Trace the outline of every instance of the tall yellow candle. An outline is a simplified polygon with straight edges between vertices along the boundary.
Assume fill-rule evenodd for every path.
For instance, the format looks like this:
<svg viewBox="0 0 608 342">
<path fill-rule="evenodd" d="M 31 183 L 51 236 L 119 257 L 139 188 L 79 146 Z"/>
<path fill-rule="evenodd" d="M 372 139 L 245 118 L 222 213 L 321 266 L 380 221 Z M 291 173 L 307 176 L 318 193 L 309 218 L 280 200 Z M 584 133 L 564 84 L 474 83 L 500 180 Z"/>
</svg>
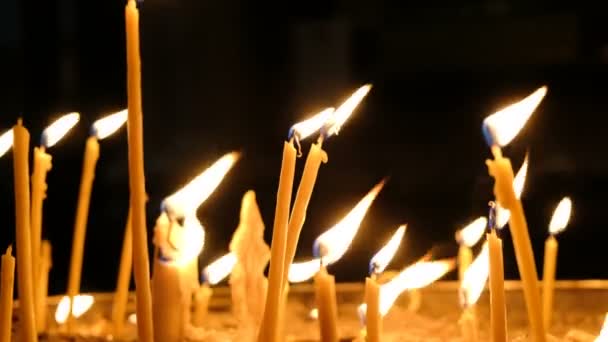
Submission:
<svg viewBox="0 0 608 342">
<path fill-rule="evenodd" d="M 9 246 L 1 259 L 0 280 L 1 284 L 0 293 L 0 342 L 10 342 L 11 340 L 12 323 L 13 313 L 13 295 L 14 283 L 15 259 L 12 255 L 12 246 Z"/>
<path fill-rule="evenodd" d="M 382 339 L 382 317 L 380 311 L 380 289 L 379 285 L 374 277 L 367 277 L 365 285 L 366 320 L 366 342 L 380 342 Z"/>
<path fill-rule="evenodd" d="M 545 327 L 549 329 L 551 325 L 553 306 L 553 298 L 557 258 L 558 248 L 558 243 L 555 236 L 566 228 L 570 217 L 572 205 L 571 200 L 566 196 L 558 205 L 555 210 L 549 226 L 549 231 L 550 235 L 545 242 L 543 275 L 543 315 Z"/>
<path fill-rule="evenodd" d="M 34 279 L 38 279 L 39 268 L 41 267 L 40 253 L 42 232 L 43 202 L 46 197 L 46 192 L 47 188 L 46 179 L 47 173 L 52 169 L 52 158 L 50 154 L 46 153 L 44 145 L 39 147 L 34 147 L 33 158 L 33 169 L 31 179 L 31 228 L 33 275 Z"/>
<path fill-rule="evenodd" d="M 464 278 L 464 274 L 466 270 L 470 265 L 473 257 L 471 248 L 463 244 L 462 243 L 459 247 L 457 259 L 458 259 L 458 271 L 459 279 L 461 282 Z"/>
<path fill-rule="evenodd" d="M 486 235 L 489 251 L 489 257 L 490 267 L 489 272 L 491 319 L 491 334 L 493 342 L 507 342 L 507 330 L 506 309 L 504 287 L 504 271 L 503 258 L 502 241 L 497 235 L 493 228 L 491 232 Z"/>
<path fill-rule="evenodd" d="M 143 145 L 143 124 L 141 94 L 141 70 L 139 34 L 139 14 L 135 0 L 128 0 L 125 10 L 126 32 L 128 111 L 128 140 L 130 199 L 132 212 L 133 246 L 133 261 L 135 277 L 136 293 L 138 340 L 145 342 L 153 341 L 152 301 L 151 297 L 148 249 L 145 209 L 146 196 L 145 185 Z"/>
<path fill-rule="evenodd" d="M 47 240 L 43 240 L 41 244 L 41 251 L 40 255 L 41 263 L 38 275 L 38 280 L 35 288 L 36 296 L 36 303 L 35 308 L 37 329 L 39 333 L 46 331 L 48 322 L 47 315 L 48 302 L 47 304 L 48 291 L 49 273 L 52 266 L 52 248 L 51 243 Z"/>
<path fill-rule="evenodd" d="M 335 279 L 333 275 L 328 274 L 326 269 L 323 265 L 314 278 L 315 300 L 318 311 L 320 334 L 320 342 L 337 342 L 339 339 L 339 334 L 337 324 L 337 303 L 335 287 Z"/>
<path fill-rule="evenodd" d="M 279 340 L 280 329 L 278 325 L 281 320 L 279 316 L 279 307 L 282 301 L 283 279 L 284 262 L 286 249 L 287 229 L 295 168 L 296 156 L 296 150 L 290 142 L 284 142 L 283 156 L 278 188 L 274 222 L 269 273 L 269 279 L 264 313 L 258 336 L 258 342 L 274 342 Z"/>
<path fill-rule="evenodd" d="M 203 327 L 207 317 L 208 309 L 209 302 L 213 292 L 209 285 L 205 283 L 200 286 L 196 291 L 193 297 L 193 305 L 192 324 L 197 327 Z"/>
<path fill-rule="evenodd" d="M 19 314 L 21 330 L 20 340 L 24 342 L 30 342 L 37 341 L 37 336 L 35 318 L 32 264 L 30 226 L 30 192 L 28 181 L 29 165 L 28 161 L 30 136 L 28 130 L 22 126 L 21 118 L 13 128 L 14 136 L 13 150 L 14 160 L 13 166 L 14 170 L 14 182 L 16 225 L 17 258 L 19 262 L 17 266 L 19 306 Z"/>
<path fill-rule="evenodd" d="M 121 336 L 123 331 L 126 313 L 126 307 L 128 300 L 129 288 L 132 272 L 132 236 L 131 211 L 129 211 L 125 228 L 122 248 L 116 287 L 112 310 L 113 332 L 113 336 Z"/>
</svg>

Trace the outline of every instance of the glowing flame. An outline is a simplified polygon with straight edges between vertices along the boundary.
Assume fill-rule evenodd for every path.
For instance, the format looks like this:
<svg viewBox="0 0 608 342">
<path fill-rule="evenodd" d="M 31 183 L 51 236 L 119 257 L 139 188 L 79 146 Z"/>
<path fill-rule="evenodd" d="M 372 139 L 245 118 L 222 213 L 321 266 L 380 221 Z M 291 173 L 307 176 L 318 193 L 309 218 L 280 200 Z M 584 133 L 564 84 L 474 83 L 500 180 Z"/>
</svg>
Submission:
<svg viewBox="0 0 608 342">
<path fill-rule="evenodd" d="M 0 157 L 4 155 L 12 146 L 13 144 L 13 130 L 9 129 L 0 136 Z"/>
<path fill-rule="evenodd" d="M 527 97 L 522 100 L 507 107 L 487 117 L 483 123 L 483 128 L 484 134 L 489 145 L 493 145 L 504 146 L 511 142 L 514 137 L 516 136 L 526 123 L 547 93 L 547 87 L 543 86 Z"/>
<path fill-rule="evenodd" d="M 485 286 L 489 273 L 489 251 L 487 243 L 484 244 L 480 253 L 466 270 L 460 289 L 462 302 L 465 307 L 475 304 L 479 298 Z"/>
<path fill-rule="evenodd" d="M 172 261 L 178 264 L 186 264 L 197 258 L 201 252 L 204 246 L 205 231 L 201 223 L 195 215 L 189 215 L 185 217 L 184 224 L 182 229 L 173 229 L 170 238 L 173 245 L 177 247 L 177 255 L 175 255 Z"/>
<path fill-rule="evenodd" d="M 380 289 L 380 312 L 382 316 L 386 315 L 400 294 L 407 290 L 419 289 L 427 286 L 442 277 L 455 267 L 455 263 L 454 259 L 446 259 L 448 260 L 428 261 L 420 261 L 406 268 L 390 281 L 382 285 Z M 365 312 L 365 305 L 363 304 L 358 310 Z"/>
<path fill-rule="evenodd" d="M 195 212 L 198 208 L 213 192 L 241 155 L 237 152 L 232 152 L 223 156 L 211 166 L 200 174 L 181 189 L 176 192 L 165 199 L 162 204 L 163 209 L 169 212 L 176 217 L 182 217 Z"/>
<path fill-rule="evenodd" d="M 95 136 L 100 140 L 105 138 L 112 134 L 125 124 L 128 118 L 128 109 L 123 110 L 118 112 L 107 116 L 98 120 L 93 123 L 92 128 Z"/>
<path fill-rule="evenodd" d="M 407 225 L 401 225 L 395 232 L 391 238 L 386 245 L 375 254 L 372 258 L 370 262 L 370 273 L 374 273 L 378 274 L 383 272 L 386 268 L 394 256 L 397 251 L 405 233 Z"/>
<path fill-rule="evenodd" d="M 319 317 L 319 313 L 317 308 L 313 308 L 309 313 L 309 318 L 313 320 L 317 320 Z"/>
<path fill-rule="evenodd" d="M 320 257 L 324 265 L 332 264 L 342 257 L 345 252 L 347 251 L 355 236 L 361 223 L 373 201 L 384 186 L 385 181 L 383 180 L 374 187 L 341 221 L 318 237 L 314 242 L 313 251 L 316 257 Z"/>
<path fill-rule="evenodd" d="M 221 281 L 230 274 L 232 270 L 236 264 L 237 260 L 237 256 L 233 253 L 228 253 L 221 257 L 216 260 L 207 266 L 203 269 L 203 274 L 205 281 L 211 285 L 215 285 Z"/>
<path fill-rule="evenodd" d="M 128 319 L 128 322 L 134 325 L 138 324 L 137 323 L 137 318 L 136 313 L 133 313 L 129 315 L 127 321 Z"/>
<path fill-rule="evenodd" d="M 527 177 L 529 162 L 529 155 L 527 152 L 525 158 L 514 178 L 513 183 L 513 187 L 516 198 L 520 199 L 524 189 L 525 183 Z M 508 223 L 510 216 L 510 211 L 502 207 L 497 203 L 496 210 L 496 228 L 501 229 Z"/>
<path fill-rule="evenodd" d="M 552 218 L 550 222 L 549 229 L 550 234 L 554 235 L 559 233 L 565 229 L 569 221 L 571 213 L 572 207 L 572 200 L 568 197 L 564 197 L 559 203 L 554 212 Z"/>
<path fill-rule="evenodd" d="M 46 147 L 51 147 L 55 145 L 64 135 L 68 133 L 70 129 L 74 127 L 79 121 L 80 116 L 79 113 L 74 112 L 65 115 L 58 119 L 50 125 L 43 131 L 42 136 L 42 145 Z"/>
<path fill-rule="evenodd" d="M 320 269 L 320 259 L 311 259 L 313 260 L 303 262 L 293 263 L 290 266 L 288 276 L 288 281 L 292 283 L 297 283 L 306 281 L 313 277 Z"/>
<path fill-rule="evenodd" d="M 608 342 L 608 313 L 607 313 L 601 330 L 599 334 L 595 340 L 595 342 Z"/>
<path fill-rule="evenodd" d="M 298 123 L 292 126 L 290 130 L 289 137 L 296 136 L 298 140 L 302 140 L 306 138 L 322 128 L 325 124 L 331 117 L 334 112 L 334 107 L 329 107 L 320 112 L 316 114 L 312 117 L 304 121 Z"/>
<path fill-rule="evenodd" d="M 75 318 L 80 317 L 90 309 L 94 302 L 94 297 L 90 295 L 78 295 L 74 297 L 74 304 L 72 309 L 72 313 Z M 70 299 L 68 296 L 64 296 L 60 301 L 56 309 L 55 315 L 55 319 L 57 323 L 61 324 L 66 322 L 69 314 L 70 306 Z"/>
<path fill-rule="evenodd" d="M 360 103 L 370 91 L 372 86 L 371 84 L 366 84 L 358 89 L 341 105 L 335 110 L 332 117 L 327 124 L 328 128 L 326 134 L 327 136 L 336 135 L 338 134 L 341 127 L 351 115 Z"/>
<path fill-rule="evenodd" d="M 460 230 L 456 234 L 456 238 L 458 242 L 463 244 L 468 247 L 474 246 L 481 238 L 487 226 L 487 219 L 484 217 L 479 217 L 468 225 Z"/>
</svg>

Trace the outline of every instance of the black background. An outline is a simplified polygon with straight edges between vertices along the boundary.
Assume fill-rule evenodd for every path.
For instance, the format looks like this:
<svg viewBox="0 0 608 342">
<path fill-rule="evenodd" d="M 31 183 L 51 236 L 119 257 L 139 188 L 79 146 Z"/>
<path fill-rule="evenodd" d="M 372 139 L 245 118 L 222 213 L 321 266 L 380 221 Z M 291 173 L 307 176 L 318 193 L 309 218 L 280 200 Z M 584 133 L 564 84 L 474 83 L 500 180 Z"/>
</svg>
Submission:
<svg viewBox="0 0 608 342">
<path fill-rule="evenodd" d="M 608 241 L 605 219 L 608 167 L 605 138 L 608 103 L 608 52 L 605 10 L 591 2 L 563 3 L 551 1 L 465 1 L 456 6 L 442 0 L 401 6 L 398 1 L 311 1 L 294 3 L 270 2 L 175 0 L 147 0 L 141 4 L 141 19 L 146 175 L 149 232 L 158 214 L 160 201 L 226 152 L 240 149 L 243 158 L 198 213 L 208 232 L 202 264 L 224 253 L 238 221 L 240 199 L 246 190 L 255 189 L 267 228 L 265 237 L 270 240 L 282 145 L 291 124 L 326 106 L 339 104 L 352 90 L 369 81 L 375 85 L 371 93 L 339 135 L 325 143 L 330 162 L 321 168 L 297 255 L 308 258 L 315 237 L 342 217 L 374 184 L 387 175 L 391 178 L 366 217 L 350 251 L 331 269 L 340 281 L 362 281 L 369 259 L 400 223 L 410 223 L 404 242 L 392 265 L 399 269 L 435 245 L 443 256 L 456 254 L 453 231 L 486 212 L 493 185 L 483 161 L 490 155 L 479 129 L 484 117 L 546 84 L 550 93 L 520 135 L 504 150 L 518 169 L 527 148 L 530 152 L 530 171 L 523 198 L 539 271 L 549 218 L 562 196 L 571 195 L 575 207 L 569 228 L 559 236 L 558 278 L 608 278 L 605 245 Z M 78 111 L 83 115 L 79 126 L 49 151 L 53 156 L 53 168 L 48 175 L 48 197 L 44 204 L 43 236 L 53 242 L 52 294 L 65 291 L 75 208 L 85 139 L 91 122 L 126 105 L 123 1 L 3 1 L 0 29 L 0 127 L 8 128 L 22 115 L 36 145 L 42 129 L 63 112 Z M 126 135 L 125 129 L 102 142 L 88 224 L 82 285 L 83 291 L 111 290 L 114 286 L 128 203 Z M 14 242 L 14 202 L 12 190 L 12 160 L 10 152 L 0 159 L 0 247 Z M 518 277 L 509 234 L 504 230 L 506 277 Z"/>
</svg>

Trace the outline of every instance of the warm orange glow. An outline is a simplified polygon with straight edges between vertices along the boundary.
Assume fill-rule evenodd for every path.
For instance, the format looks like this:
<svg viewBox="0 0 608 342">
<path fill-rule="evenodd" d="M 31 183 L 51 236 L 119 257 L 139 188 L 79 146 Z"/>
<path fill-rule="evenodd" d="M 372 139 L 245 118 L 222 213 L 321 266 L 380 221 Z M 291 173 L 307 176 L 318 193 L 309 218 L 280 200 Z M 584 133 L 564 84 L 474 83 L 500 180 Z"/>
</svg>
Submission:
<svg viewBox="0 0 608 342">
<path fill-rule="evenodd" d="M 568 197 L 564 197 L 559 203 L 554 212 L 549 226 L 549 233 L 553 235 L 557 234 L 563 231 L 566 227 L 569 221 L 571 215 L 572 205 L 572 200 Z"/>
<path fill-rule="evenodd" d="M 459 243 L 463 244 L 468 247 L 474 246 L 481 238 L 487 226 L 487 219 L 484 217 L 479 217 L 468 225 L 460 230 L 456 234 L 456 238 Z"/>
<path fill-rule="evenodd" d="M 68 133 L 70 129 L 74 127 L 79 121 L 80 117 L 79 113 L 74 112 L 65 115 L 55 121 L 44 130 L 42 134 L 42 145 L 46 147 L 51 147 L 55 145 L 60 139 Z"/>
<path fill-rule="evenodd" d="M 80 317 L 90 309 L 94 302 L 94 297 L 90 295 L 78 295 L 74 297 L 74 304 L 72 310 L 73 316 L 76 318 Z M 56 309 L 55 316 L 56 322 L 60 324 L 65 323 L 68 317 L 70 308 L 70 299 L 68 296 L 64 296 L 60 301 Z"/>
<path fill-rule="evenodd" d="M 485 286 L 489 273 L 489 251 L 487 243 L 484 244 L 480 253 L 466 270 L 460 287 L 462 304 L 466 307 L 475 304 L 479 298 Z"/>
<path fill-rule="evenodd" d="M 529 156 L 527 152 L 525 158 L 514 178 L 513 187 L 516 198 L 521 198 L 525 184 L 527 176 L 529 163 Z M 510 213 L 508 209 L 502 208 L 497 202 L 496 207 L 496 227 L 501 230 L 508 222 L 510 217 Z"/>
<path fill-rule="evenodd" d="M 384 186 L 385 181 L 383 180 L 372 189 L 340 222 L 322 234 L 315 240 L 313 248 L 316 256 L 321 258 L 324 265 L 332 264 L 342 257 L 348 249 L 352 242 L 364 217 L 378 194 Z"/>
<path fill-rule="evenodd" d="M 0 157 L 4 155 L 12 146 L 13 144 L 13 130 L 9 129 L 0 136 Z"/>
<path fill-rule="evenodd" d="M 306 281 L 312 278 L 320 269 L 320 259 L 314 259 L 307 261 L 303 262 L 293 263 L 290 266 L 288 277 L 288 281 L 292 283 L 297 283 Z"/>
<path fill-rule="evenodd" d="M 217 259 L 213 262 L 204 268 L 203 273 L 204 279 L 208 284 L 213 285 L 217 284 L 229 275 L 236 264 L 237 258 L 234 253 L 228 253 L 223 256 Z"/>
<path fill-rule="evenodd" d="M 377 252 L 372 258 L 370 262 L 370 273 L 374 273 L 378 274 L 383 272 L 386 268 L 394 256 L 398 249 L 400 245 L 406 230 L 407 225 L 401 225 L 395 232 L 391 238 L 384 247 Z"/>
<path fill-rule="evenodd" d="M 240 154 L 237 152 L 232 152 L 223 156 L 211 166 L 196 177 L 185 186 L 165 199 L 162 205 L 164 210 L 168 211 L 172 215 L 176 217 L 183 217 L 187 215 L 195 213 L 198 208 L 213 192 L 217 187 L 228 172 L 239 158 Z"/>
<path fill-rule="evenodd" d="M 608 342 L 608 313 L 606 313 L 605 319 L 601 330 L 599 334 L 595 340 L 595 342 Z"/>
<path fill-rule="evenodd" d="M 371 84 L 367 84 L 357 89 L 342 105 L 341 105 L 335 110 L 331 119 L 328 123 L 327 137 L 335 134 L 337 135 L 342 126 L 369 92 L 372 86 Z"/>
<path fill-rule="evenodd" d="M 313 320 L 317 320 L 319 317 L 319 313 L 317 308 L 313 308 L 309 313 L 309 318 Z"/>
<path fill-rule="evenodd" d="M 92 128 L 93 134 L 100 140 L 105 138 L 112 134 L 124 125 L 127 120 L 128 116 L 128 109 L 123 110 L 118 112 L 107 116 L 98 120 L 93 123 Z"/>
<path fill-rule="evenodd" d="M 302 140 L 308 137 L 314 133 L 320 130 L 331 117 L 334 112 L 334 107 L 329 107 L 318 113 L 308 119 L 298 123 L 292 126 L 290 130 L 290 137 L 295 135 L 297 139 Z"/>
<path fill-rule="evenodd" d="M 484 132 L 490 144 L 495 144 L 499 146 L 504 146 L 511 142 L 514 137 L 519 133 L 547 93 L 547 87 L 543 86 L 524 99 L 505 108 L 487 117 L 484 121 Z"/>
</svg>

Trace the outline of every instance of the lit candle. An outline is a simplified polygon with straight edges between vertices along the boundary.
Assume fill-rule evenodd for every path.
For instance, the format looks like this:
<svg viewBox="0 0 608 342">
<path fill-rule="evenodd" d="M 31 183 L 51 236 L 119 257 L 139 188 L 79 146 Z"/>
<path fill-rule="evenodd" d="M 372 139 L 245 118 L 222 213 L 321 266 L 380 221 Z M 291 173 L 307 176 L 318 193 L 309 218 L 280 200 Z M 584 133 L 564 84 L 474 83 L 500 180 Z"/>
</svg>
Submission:
<svg viewBox="0 0 608 342">
<path fill-rule="evenodd" d="M 63 296 L 59 302 L 56 308 L 55 315 L 55 320 L 58 324 L 62 324 L 66 322 L 71 312 L 74 318 L 78 318 L 88 312 L 94 303 L 94 297 L 91 295 L 76 295 L 73 299 L 74 304 L 72 304 L 69 296 Z"/>
<path fill-rule="evenodd" d="M 459 321 L 464 341 L 474 342 L 478 341 L 478 326 L 475 308 L 475 304 L 479 298 L 485 286 L 489 272 L 489 259 L 488 244 L 485 243 L 480 253 L 475 259 L 465 273 L 460 289 L 461 299 L 461 303 L 463 307 L 463 313 Z"/>
<path fill-rule="evenodd" d="M 145 342 L 150 342 L 154 341 L 153 334 L 152 301 L 151 294 L 145 207 L 146 197 L 143 146 L 143 116 L 141 94 L 141 69 L 139 31 L 139 13 L 135 0 L 128 0 L 125 10 L 126 42 L 127 77 L 128 119 L 128 147 L 129 169 L 130 207 L 132 211 L 133 251 L 133 259 L 136 293 L 136 309 L 138 317 L 138 340 Z"/>
<path fill-rule="evenodd" d="M 194 294 L 193 313 L 192 322 L 194 326 L 203 327 L 207 314 L 209 301 L 213 292 L 210 286 L 215 285 L 221 281 L 229 275 L 237 262 L 237 256 L 233 253 L 227 253 L 210 264 L 203 269 L 202 283 Z"/>
<path fill-rule="evenodd" d="M 526 153 L 525 158 L 515 176 L 513 182 L 513 188 L 516 198 L 519 199 L 521 198 L 524 188 L 529 166 L 529 155 L 527 151 Z M 508 209 L 501 207 L 499 203 L 494 203 L 495 207 L 495 215 L 496 223 L 495 221 L 496 228 L 500 229 L 504 228 L 509 221 L 510 213 Z"/>
<path fill-rule="evenodd" d="M 557 257 L 558 247 L 558 243 L 555 236 L 564 230 L 567 225 L 571 215 L 572 203 L 569 197 L 565 197 L 560 202 L 555 210 L 549 225 L 549 231 L 550 235 L 545 242 L 543 275 L 543 315 L 545 328 L 550 329 L 553 309 L 553 298 L 555 279 Z"/>
<path fill-rule="evenodd" d="M 113 332 L 113 336 L 117 337 L 121 336 L 123 331 L 126 311 L 126 307 L 128 302 L 129 287 L 132 274 L 132 235 L 131 210 L 129 210 L 125 227 L 118 274 L 117 279 L 116 291 L 114 295 L 112 310 Z"/>
<path fill-rule="evenodd" d="M 0 342 L 10 342 L 11 340 L 12 323 L 13 313 L 13 291 L 14 283 L 15 259 L 12 255 L 12 246 L 9 246 L 1 259 L 0 280 L 1 284 L 0 293 Z"/>
<path fill-rule="evenodd" d="M 40 263 L 40 268 L 38 274 L 38 280 L 34 290 L 37 294 L 35 298 L 36 300 L 35 306 L 37 329 L 39 331 L 46 331 L 47 327 L 47 314 L 48 302 L 47 304 L 48 291 L 49 273 L 52 266 L 52 248 L 51 243 L 47 240 L 43 240 L 41 244 Z"/>
<path fill-rule="evenodd" d="M 481 238 L 487 225 L 487 221 L 485 217 L 479 217 L 468 225 L 460 230 L 456 232 L 456 239 L 459 244 L 458 259 L 459 280 L 462 281 L 466 270 L 472 261 L 472 251 L 471 249 Z"/>
<path fill-rule="evenodd" d="M 16 220 L 16 232 L 17 258 L 19 262 L 17 265 L 19 308 L 19 314 L 21 334 L 20 337 L 22 342 L 30 342 L 37 341 L 37 334 L 35 320 L 35 305 L 33 285 L 33 270 L 31 249 L 30 222 L 30 210 L 29 167 L 28 159 L 30 134 L 23 126 L 20 118 L 17 124 L 13 128 L 14 139 L 13 144 L 13 157 L 15 206 Z"/>
<path fill-rule="evenodd" d="M 510 160 L 503 157 L 500 147 L 509 143 L 523 127 L 545 95 L 548 88 L 542 87 L 523 100 L 508 107 L 484 119 L 484 132 L 493 152 L 494 160 L 486 160 L 490 176 L 495 178 L 494 192 L 497 202 L 504 208 L 510 211 L 509 223 L 515 251 L 516 258 L 524 290 L 524 294 L 531 331 L 531 335 L 535 341 L 542 342 L 546 340 L 545 330 L 543 324 L 540 295 L 538 287 L 538 277 L 531 243 L 522 203 L 517 197 L 513 189 L 514 176 Z"/>
<path fill-rule="evenodd" d="M 366 334 L 367 342 L 380 342 L 382 339 L 382 317 L 380 313 L 380 287 L 376 279 L 386 268 L 396 253 L 405 233 L 406 225 L 402 225 L 396 231 L 386 245 L 377 252 L 372 258 L 370 262 L 370 277 L 366 278 L 365 286 L 366 320 Z"/>
<path fill-rule="evenodd" d="M 507 330 L 506 309 L 504 287 L 504 268 L 503 259 L 502 240 L 496 235 L 496 206 L 492 201 L 490 204 L 489 225 L 490 233 L 486 234 L 486 239 L 488 247 L 490 265 L 489 270 L 490 300 L 490 306 L 491 334 L 493 342 L 507 342 Z"/>
<path fill-rule="evenodd" d="M 96 121 L 92 126 L 91 135 L 86 142 L 77 207 L 74 226 L 67 293 L 71 299 L 80 292 L 80 288 L 82 269 L 87 222 L 91 194 L 95 173 L 96 164 L 99 157 L 99 140 L 103 139 L 107 137 L 123 126 L 127 119 L 127 109 L 104 117 Z"/>
</svg>

